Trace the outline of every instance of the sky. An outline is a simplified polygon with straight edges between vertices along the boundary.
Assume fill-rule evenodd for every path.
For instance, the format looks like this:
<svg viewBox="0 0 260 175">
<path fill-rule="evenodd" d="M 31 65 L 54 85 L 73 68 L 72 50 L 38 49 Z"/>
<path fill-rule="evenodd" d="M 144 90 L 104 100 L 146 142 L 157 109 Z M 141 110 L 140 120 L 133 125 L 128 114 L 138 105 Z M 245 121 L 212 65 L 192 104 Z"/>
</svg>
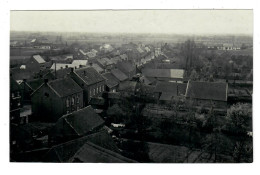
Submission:
<svg viewBox="0 0 260 175">
<path fill-rule="evenodd" d="M 238 34 L 253 35 L 253 10 L 108 10 L 96 11 L 92 11 L 11 11 L 10 18 L 10 27 L 11 31 L 59 32 L 79 32 L 110 33 L 149 33 L 172 34 Z"/>
</svg>

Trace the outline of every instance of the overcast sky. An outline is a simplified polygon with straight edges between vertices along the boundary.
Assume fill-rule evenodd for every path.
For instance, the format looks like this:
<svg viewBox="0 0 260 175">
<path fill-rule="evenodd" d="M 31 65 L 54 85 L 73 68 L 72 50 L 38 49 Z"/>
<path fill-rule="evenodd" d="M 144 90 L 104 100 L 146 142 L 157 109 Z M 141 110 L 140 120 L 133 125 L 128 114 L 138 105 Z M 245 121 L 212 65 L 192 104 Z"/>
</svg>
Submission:
<svg viewBox="0 0 260 175">
<path fill-rule="evenodd" d="M 11 11 L 11 31 L 42 31 L 65 32 L 94 32 L 123 33 L 162 33 L 185 34 L 247 34 L 252 35 L 253 31 L 253 10 L 127 10 L 118 10 L 114 11 L 110 10 L 108 11 Z"/>
</svg>

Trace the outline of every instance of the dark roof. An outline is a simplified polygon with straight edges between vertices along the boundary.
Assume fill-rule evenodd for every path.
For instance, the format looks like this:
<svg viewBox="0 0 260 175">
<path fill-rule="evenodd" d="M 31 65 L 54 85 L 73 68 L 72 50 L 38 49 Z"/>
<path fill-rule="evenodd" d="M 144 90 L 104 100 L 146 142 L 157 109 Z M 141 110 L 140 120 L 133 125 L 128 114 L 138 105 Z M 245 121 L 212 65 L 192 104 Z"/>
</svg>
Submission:
<svg viewBox="0 0 260 175">
<path fill-rule="evenodd" d="M 76 69 L 74 72 L 88 85 L 94 84 L 104 80 L 104 78 L 92 67 L 86 67 L 88 68 L 84 68 Z"/>
<path fill-rule="evenodd" d="M 56 78 L 63 78 L 67 76 L 71 71 L 71 68 L 62 68 L 64 69 L 60 69 L 56 71 Z M 55 75 L 55 72 L 52 73 Z"/>
<path fill-rule="evenodd" d="M 163 92 L 161 95 L 159 100 L 166 101 L 171 101 L 173 97 L 173 96 L 177 95 L 173 93 Z"/>
<path fill-rule="evenodd" d="M 113 63 L 110 59 L 106 58 L 99 58 L 101 59 L 97 59 L 98 63 L 99 63 L 103 66 L 105 67 L 106 66 L 112 65 Z"/>
<path fill-rule="evenodd" d="M 121 82 L 119 85 L 119 86 L 118 90 L 121 91 L 135 92 L 136 87 L 137 83 L 138 82 L 132 81 L 123 81 L 125 82 Z"/>
<path fill-rule="evenodd" d="M 71 159 L 72 162 L 76 162 L 95 163 L 136 163 L 136 161 L 129 159 L 117 153 L 103 148 L 97 145 L 90 142 L 88 142 L 84 144 L 75 155 Z"/>
<path fill-rule="evenodd" d="M 68 78 L 64 78 L 51 81 L 48 84 L 50 88 L 51 86 L 51 89 L 55 91 L 55 93 L 61 97 L 63 97 L 76 93 L 83 91 L 79 85 L 73 80 L 71 78 L 67 77 Z"/>
<path fill-rule="evenodd" d="M 135 70 L 135 66 L 130 63 L 131 62 L 125 61 L 121 61 L 123 62 L 119 62 L 118 61 L 117 66 L 121 71 L 126 72 L 131 72 Z"/>
<path fill-rule="evenodd" d="M 186 91 L 187 84 L 186 83 L 182 83 L 168 82 L 157 82 L 154 92 L 171 93 L 175 96 L 177 96 L 177 89 L 178 91 L 178 95 L 185 95 Z"/>
<path fill-rule="evenodd" d="M 51 162 L 70 162 L 72 157 L 73 157 L 80 148 L 88 141 L 93 143 L 103 148 L 110 150 L 114 152 L 119 152 L 119 151 L 116 145 L 113 141 L 111 137 L 107 132 L 106 130 L 102 130 L 102 131 L 85 136 L 78 139 L 72 140 L 68 142 L 57 145 L 52 147 L 49 152 L 45 155 L 44 161 Z"/>
<path fill-rule="evenodd" d="M 119 82 L 117 78 L 111 73 L 105 73 L 101 75 L 106 78 L 106 85 L 110 88 L 117 86 Z"/>
<path fill-rule="evenodd" d="M 102 69 L 98 64 L 93 63 L 92 66 L 98 73 L 99 71 L 99 73 L 104 71 L 103 67 Z"/>
<path fill-rule="evenodd" d="M 40 79 L 35 79 L 28 81 L 28 85 L 34 90 L 35 90 L 41 86 L 43 84 L 44 80 L 39 78 Z"/>
<path fill-rule="evenodd" d="M 65 121 L 75 132 L 78 136 L 81 136 L 91 131 L 104 124 L 104 120 L 98 115 L 96 113 L 92 107 L 90 106 L 88 106 L 84 108 L 66 115 L 62 116 L 57 122 L 63 122 Z M 64 130 L 63 134 L 65 132 Z"/>
<path fill-rule="evenodd" d="M 16 80 L 21 80 L 25 79 L 30 80 L 28 79 L 33 79 L 34 74 L 33 72 L 28 70 L 28 69 L 13 68 L 11 69 L 12 77 Z"/>
<path fill-rule="evenodd" d="M 149 85 L 147 85 L 143 84 L 140 89 L 142 93 L 153 93 L 155 89 L 155 86 Z"/>
<path fill-rule="evenodd" d="M 124 81 L 127 80 L 128 77 L 121 71 L 118 69 L 113 69 L 112 71 L 111 69 L 111 73 L 120 81 Z"/>
<path fill-rule="evenodd" d="M 186 97 L 196 98 L 199 99 L 216 100 L 223 101 L 227 101 L 227 97 L 228 85 L 227 83 L 219 82 L 201 82 L 189 81 L 187 87 Z"/>
</svg>

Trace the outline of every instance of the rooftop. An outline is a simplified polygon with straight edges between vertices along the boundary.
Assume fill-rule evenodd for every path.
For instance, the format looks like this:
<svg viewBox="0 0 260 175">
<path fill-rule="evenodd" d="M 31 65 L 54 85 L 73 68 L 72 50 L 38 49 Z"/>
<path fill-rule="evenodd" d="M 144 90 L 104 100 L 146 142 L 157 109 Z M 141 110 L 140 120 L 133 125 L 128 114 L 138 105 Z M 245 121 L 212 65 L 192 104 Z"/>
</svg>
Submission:
<svg viewBox="0 0 260 175">
<path fill-rule="evenodd" d="M 87 67 L 85 68 L 80 68 L 75 70 L 74 72 L 88 85 L 94 84 L 99 82 L 105 80 L 101 74 L 100 74 L 92 67 Z"/>
<path fill-rule="evenodd" d="M 68 77 L 60 79 L 59 79 L 52 81 L 48 82 L 49 87 L 55 92 L 58 96 L 63 97 L 76 93 L 81 92 L 82 90 L 81 88 L 75 81 Z"/>
<path fill-rule="evenodd" d="M 33 57 L 39 64 L 44 63 L 45 63 L 45 60 L 39 55 L 33 55 Z"/>
<path fill-rule="evenodd" d="M 104 120 L 98 115 L 96 113 L 92 107 L 91 106 L 87 106 L 87 107 L 63 116 L 57 121 L 57 123 L 62 122 L 66 122 L 76 134 L 76 135 L 80 136 L 84 135 L 98 127 L 104 124 Z M 66 132 L 64 129 L 63 133 Z"/>
<path fill-rule="evenodd" d="M 143 69 L 142 72 L 145 76 L 149 77 L 166 78 L 178 78 L 182 79 L 184 76 L 184 70 L 182 69 Z"/>
<path fill-rule="evenodd" d="M 127 80 L 128 77 L 121 71 L 118 69 L 112 69 L 111 72 L 119 81 L 123 81 Z"/>
<path fill-rule="evenodd" d="M 135 70 L 135 66 L 131 64 L 131 63 L 127 61 L 122 61 L 124 62 L 118 62 L 117 67 L 122 71 L 126 72 L 130 72 Z"/>
<path fill-rule="evenodd" d="M 227 101 L 228 84 L 223 82 L 201 82 L 189 81 L 187 86 L 186 97 L 188 97 L 200 99 L 214 100 L 223 101 Z"/>
<path fill-rule="evenodd" d="M 105 73 L 101 75 L 104 75 L 102 76 L 106 78 L 106 85 L 110 88 L 117 86 L 119 83 L 118 79 L 111 73 Z"/>
<path fill-rule="evenodd" d="M 44 159 L 45 162 L 70 162 L 72 157 L 76 154 L 79 149 L 87 142 L 91 142 L 103 148 L 110 150 L 114 152 L 119 152 L 118 148 L 117 147 L 113 141 L 110 135 L 104 130 L 102 130 L 102 131 L 85 136 L 78 139 L 72 140 L 68 142 L 53 146 L 45 156 Z"/>
<path fill-rule="evenodd" d="M 73 157 L 71 160 L 74 162 L 96 163 L 100 162 L 101 163 L 135 163 L 136 161 L 129 159 L 115 152 L 108 150 L 90 142 L 86 142 Z"/>
</svg>

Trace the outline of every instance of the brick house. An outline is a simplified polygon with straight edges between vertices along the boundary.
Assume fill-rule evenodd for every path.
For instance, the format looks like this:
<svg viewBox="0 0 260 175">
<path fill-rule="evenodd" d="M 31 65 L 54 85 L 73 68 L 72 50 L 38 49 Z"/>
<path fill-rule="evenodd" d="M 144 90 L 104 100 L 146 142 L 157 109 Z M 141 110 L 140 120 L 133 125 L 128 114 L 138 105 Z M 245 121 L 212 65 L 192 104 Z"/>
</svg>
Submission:
<svg viewBox="0 0 260 175">
<path fill-rule="evenodd" d="M 48 82 L 47 80 L 37 89 L 33 92 L 31 96 L 32 102 L 32 109 L 33 115 L 37 116 L 40 120 L 49 121 L 56 121 L 63 115 L 81 109 L 83 106 L 83 91 L 78 84 L 71 79 L 72 78 L 66 77 L 68 78 L 59 79 L 52 81 Z"/>
<path fill-rule="evenodd" d="M 89 102 L 91 97 L 97 97 L 102 95 L 102 94 L 105 90 L 105 78 L 100 74 L 92 67 L 84 67 L 86 68 L 75 69 L 77 70 L 71 69 L 70 76 L 83 90 L 84 102 L 84 106 L 87 106 L 88 102 Z"/>
</svg>

